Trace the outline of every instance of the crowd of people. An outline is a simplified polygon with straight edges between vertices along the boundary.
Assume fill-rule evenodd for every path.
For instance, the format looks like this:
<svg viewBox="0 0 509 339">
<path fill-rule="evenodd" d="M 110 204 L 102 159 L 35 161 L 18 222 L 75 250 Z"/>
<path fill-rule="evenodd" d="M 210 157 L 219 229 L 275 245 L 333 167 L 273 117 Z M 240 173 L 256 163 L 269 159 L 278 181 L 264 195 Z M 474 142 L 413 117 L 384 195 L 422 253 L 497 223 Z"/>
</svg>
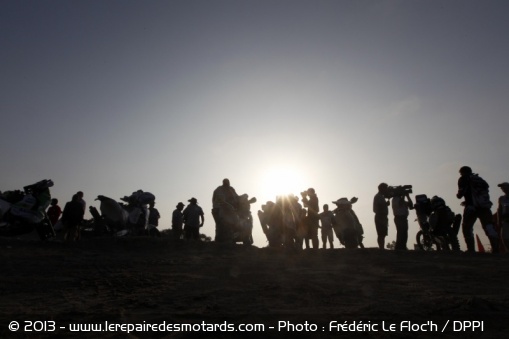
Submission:
<svg viewBox="0 0 509 339">
<path fill-rule="evenodd" d="M 505 182 L 498 184 L 504 194 L 499 198 L 496 212 L 492 213 L 493 204 L 490 198 L 489 187 L 486 181 L 477 174 L 468 166 L 464 166 L 459 169 L 460 177 L 458 181 L 458 190 L 456 197 L 464 200 L 461 204 L 464 208 L 462 216 L 461 228 L 468 252 L 475 252 L 475 241 L 473 231 L 474 223 L 479 220 L 486 235 L 490 241 L 492 252 L 497 253 L 502 250 L 506 250 L 509 245 L 509 183 Z M 424 224 L 420 221 L 427 215 L 433 213 L 432 223 L 437 234 L 442 234 L 450 238 L 454 250 L 460 250 L 456 237 L 458 230 L 455 226 L 455 216 L 442 198 L 435 196 L 430 201 L 431 212 L 428 213 L 421 208 L 417 208 L 417 213 L 419 224 Z M 387 183 L 381 183 L 378 187 L 378 193 L 374 196 L 373 207 L 379 249 L 384 249 L 388 228 L 388 208 L 391 204 L 388 198 L 391 197 Z M 413 209 L 414 205 L 408 194 L 404 195 L 392 196 L 392 206 L 397 233 L 395 249 L 406 250 L 406 244 L 408 236 L 408 221 L 409 209 Z"/>
<path fill-rule="evenodd" d="M 395 250 L 407 250 L 409 211 L 415 209 L 420 227 L 448 240 L 453 250 L 460 250 L 458 236 L 460 225 L 467 252 L 475 252 L 474 223 L 479 220 L 486 235 L 489 239 L 493 254 L 505 249 L 509 244 L 509 182 L 498 184 L 504 194 L 497 200 L 496 212 L 492 214 L 492 203 L 487 182 L 466 165 L 459 169 L 457 198 L 462 199 L 463 213 L 455 215 L 442 198 L 435 196 L 430 199 L 423 195 L 417 195 L 415 204 L 410 198 L 411 186 L 390 186 L 386 183 L 378 184 L 378 191 L 373 199 L 374 222 L 378 247 L 384 249 L 389 227 L 389 208 L 391 206 L 396 232 Z M 341 198 L 333 202 L 335 208 L 329 209 L 329 204 L 324 204 L 321 212 L 318 196 L 314 188 L 309 188 L 297 196 L 293 195 L 279 196 L 273 201 L 267 201 L 258 212 L 260 224 L 270 246 L 316 249 L 320 248 L 319 230 L 321 230 L 321 248 L 334 248 L 334 234 L 345 248 L 363 248 L 363 227 L 352 207 L 358 199 Z M 226 243 L 241 242 L 252 245 L 253 220 L 249 206 L 257 200 L 245 194 L 238 195 L 228 179 L 224 179 L 222 184 L 212 192 L 212 214 L 216 227 L 215 241 Z M 48 218 L 52 225 L 61 225 L 66 242 L 80 239 L 80 225 L 83 221 L 86 208 L 83 192 L 78 191 L 61 210 L 57 199 L 53 198 L 47 211 Z M 188 199 L 188 206 L 180 201 L 171 215 L 171 234 L 174 239 L 200 240 L 199 231 L 205 221 L 204 211 L 198 204 L 197 198 Z M 136 212 L 136 221 L 132 221 L 132 215 L 126 216 L 125 220 L 137 224 L 140 235 L 144 229 L 159 227 L 160 212 L 155 208 L 155 195 L 140 190 L 127 197 L 120 199 L 128 203 L 127 213 Z M 110 221 L 118 222 L 119 217 L 110 217 Z"/>
<path fill-rule="evenodd" d="M 495 213 L 492 213 L 492 203 L 487 182 L 467 166 L 462 166 L 459 172 L 457 199 L 464 199 L 461 204 L 464 208 L 462 215 L 453 213 L 442 198 L 434 196 L 430 199 L 423 195 L 417 195 L 418 201 L 414 204 L 410 196 L 411 185 L 394 187 L 384 183 L 379 184 L 378 191 L 373 200 L 373 208 L 378 247 L 384 249 L 389 227 L 389 206 L 391 206 L 396 232 L 395 250 L 405 251 L 407 248 L 410 210 L 415 209 L 420 226 L 444 241 L 441 245 L 456 251 L 460 251 L 458 237 L 459 229 L 461 228 L 467 252 L 475 252 L 475 243 L 473 229 L 475 222 L 479 220 L 490 242 L 492 253 L 506 251 L 509 244 L 509 182 L 504 182 L 498 185 L 504 193 L 498 200 Z M 358 198 L 341 198 L 334 202 L 336 208 L 331 211 L 327 204 L 323 205 L 323 212 L 319 212 L 318 198 L 314 189 L 310 188 L 301 193 L 301 204 L 298 197 L 293 195 L 277 197 L 276 202 L 268 201 L 258 213 L 261 225 L 270 246 L 285 246 L 301 248 L 319 248 L 317 232 L 321 228 L 322 248 L 333 247 L 333 230 L 341 244 L 348 248 L 362 248 L 363 228 L 352 207 Z"/>
</svg>

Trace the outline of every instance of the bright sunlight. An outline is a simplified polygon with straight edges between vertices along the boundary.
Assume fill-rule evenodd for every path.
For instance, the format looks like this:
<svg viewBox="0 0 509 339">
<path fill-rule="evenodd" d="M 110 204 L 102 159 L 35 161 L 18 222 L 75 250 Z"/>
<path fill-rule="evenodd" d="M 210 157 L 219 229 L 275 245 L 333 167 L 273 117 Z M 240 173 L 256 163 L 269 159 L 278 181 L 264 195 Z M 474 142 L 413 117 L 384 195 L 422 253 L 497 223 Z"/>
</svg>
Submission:
<svg viewBox="0 0 509 339">
<path fill-rule="evenodd" d="M 273 200 L 279 195 L 286 195 L 292 193 L 298 195 L 299 192 L 307 189 L 307 182 L 301 172 L 292 167 L 279 166 L 281 167 L 273 167 L 269 169 L 263 174 L 261 192 L 266 199 Z"/>
</svg>

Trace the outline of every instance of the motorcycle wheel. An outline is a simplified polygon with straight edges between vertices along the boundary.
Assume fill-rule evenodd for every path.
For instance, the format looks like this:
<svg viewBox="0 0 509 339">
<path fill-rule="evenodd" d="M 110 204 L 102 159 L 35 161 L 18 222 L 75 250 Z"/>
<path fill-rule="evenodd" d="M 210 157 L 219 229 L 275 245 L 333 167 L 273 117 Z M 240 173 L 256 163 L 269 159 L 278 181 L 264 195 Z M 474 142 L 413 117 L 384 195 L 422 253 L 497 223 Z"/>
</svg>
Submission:
<svg viewBox="0 0 509 339">
<path fill-rule="evenodd" d="M 417 244 L 420 249 L 424 251 L 437 251 L 441 250 L 440 243 L 432 236 L 428 234 L 423 234 L 425 233 L 421 230 L 417 233 L 416 238 Z"/>
</svg>

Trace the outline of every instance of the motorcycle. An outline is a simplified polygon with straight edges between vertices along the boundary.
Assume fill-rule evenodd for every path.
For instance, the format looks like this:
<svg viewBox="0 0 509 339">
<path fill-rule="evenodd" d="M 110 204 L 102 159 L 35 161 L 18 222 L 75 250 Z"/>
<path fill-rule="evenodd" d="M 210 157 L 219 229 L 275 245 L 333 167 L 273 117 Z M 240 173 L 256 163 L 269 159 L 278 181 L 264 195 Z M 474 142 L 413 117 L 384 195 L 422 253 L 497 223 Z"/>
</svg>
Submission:
<svg viewBox="0 0 509 339">
<path fill-rule="evenodd" d="M 0 197 L 0 236 L 5 236 L 10 237 L 30 233 L 35 229 L 41 240 L 46 240 L 54 237 L 55 233 L 54 229 L 46 213 L 51 201 L 51 196 L 49 188 L 54 185 L 53 180 L 45 179 L 33 184 L 25 186 L 22 191 L 18 190 L 5 192 Z"/>
<path fill-rule="evenodd" d="M 139 190 L 131 195 L 120 198 L 120 203 L 111 198 L 101 195 L 94 199 L 100 201 L 100 212 L 94 207 L 90 207 L 89 209 L 94 221 L 93 225 L 89 225 L 84 229 L 82 229 L 82 234 L 123 236 L 128 235 L 142 235 L 159 236 L 161 232 L 154 226 L 148 224 L 149 209 L 147 205 L 150 201 L 155 199 L 155 196 L 150 193 Z"/>
<path fill-rule="evenodd" d="M 425 195 L 416 195 L 416 201 L 415 208 L 417 215 L 417 220 L 421 229 L 417 232 L 416 237 L 417 246 L 422 250 L 427 251 L 438 251 L 442 250 L 449 251 L 460 251 L 460 246 L 457 236 L 461 223 L 462 218 L 460 214 L 454 214 L 445 204 L 444 200 L 436 196 L 430 199 Z M 446 224 L 441 226 L 439 220 L 447 219 Z"/>
<path fill-rule="evenodd" d="M 363 233 L 363 229 L 355 213 L 352 208 L 352 204 L 356 202 L 358 198 L 351 198 L 353 199 L 342 198 L 332 202 L 338 207 L 333 211 L 335 216 L 333 226 L 333 230 L 341 244 L 345 246 L 346 249 L 355 249 L 362 246 Z"/>
</svg>

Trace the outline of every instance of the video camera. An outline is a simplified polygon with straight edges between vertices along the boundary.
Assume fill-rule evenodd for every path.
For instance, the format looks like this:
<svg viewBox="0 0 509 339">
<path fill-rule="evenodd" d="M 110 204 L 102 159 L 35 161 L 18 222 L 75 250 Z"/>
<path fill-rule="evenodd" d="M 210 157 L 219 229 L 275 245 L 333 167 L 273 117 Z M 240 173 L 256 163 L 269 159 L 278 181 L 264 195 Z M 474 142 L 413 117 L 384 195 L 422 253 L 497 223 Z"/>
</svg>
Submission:
<svg viewBox="0 0 509 339">
<path fill-rule="evenodd" d="M 412 185 L 403 185 L 399 186 L 390 186 L 387 188 L 387 192 L 385 195 L 386 198 L 392 198 L 396 196 L 405 196 L 408 194 L 412 193 Z"/>
</svg>

